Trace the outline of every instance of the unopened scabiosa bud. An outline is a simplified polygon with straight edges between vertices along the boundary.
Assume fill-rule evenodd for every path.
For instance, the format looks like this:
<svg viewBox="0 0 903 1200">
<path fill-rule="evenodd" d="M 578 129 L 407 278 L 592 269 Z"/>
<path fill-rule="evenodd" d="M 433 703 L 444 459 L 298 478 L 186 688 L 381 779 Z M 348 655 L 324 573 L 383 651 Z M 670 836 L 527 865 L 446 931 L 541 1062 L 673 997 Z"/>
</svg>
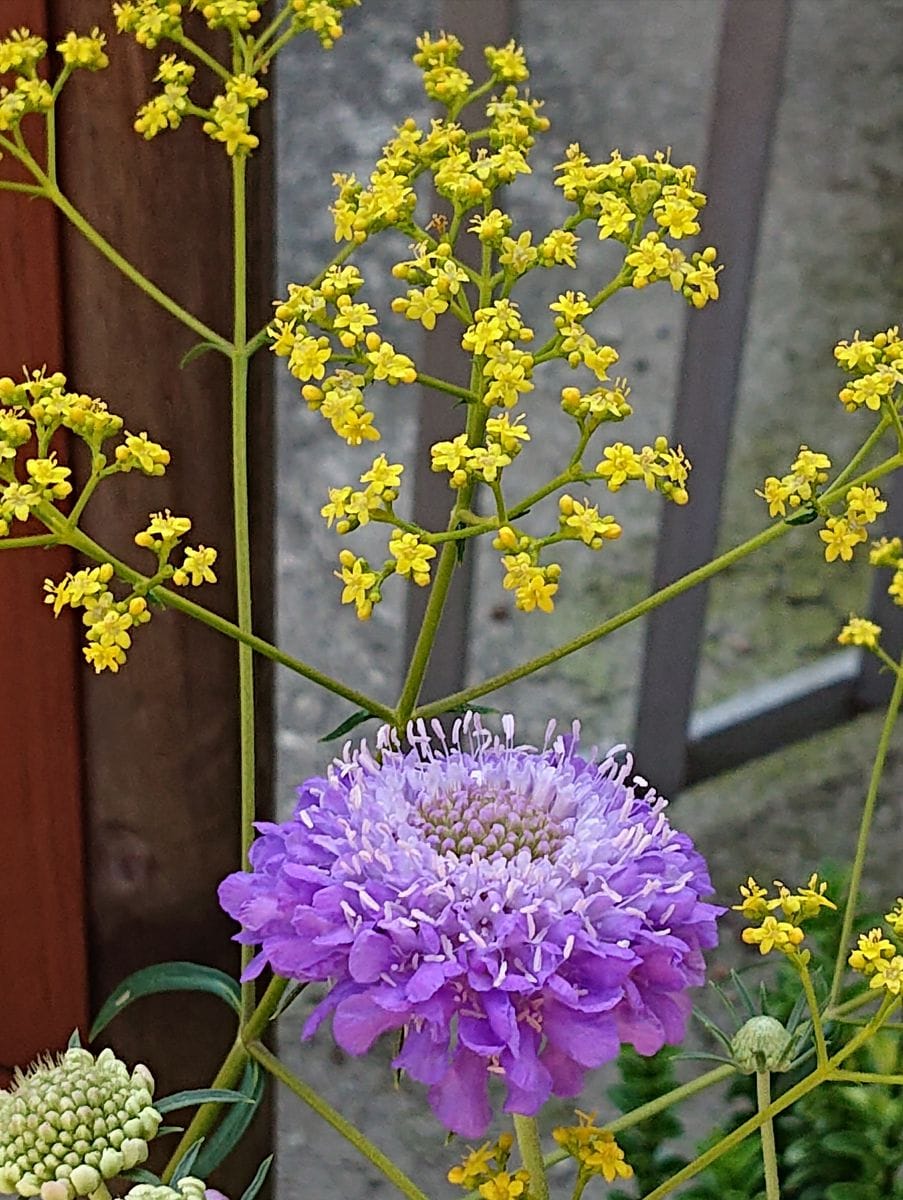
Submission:
<svg viewBox="0 0 903 1200">
<path fill-rule="evenodd" d="M 206 1189 L 204 1182 L 196 1177 L 186 1176 L 171 1185 L 138 1184 L 130 1189 L 125 1200 L 206 1200 L 226 1200 L 222 1193 Z"/>
<path fill-rule="evenodd" d="M 789 1065 L 791 1037 L 783 1025 L 775 1018 L 767 1015 L 761 1015 L 749 1019 L 732 1039 L 731 1046 L 734 1063 L 741 1072 L 748 1074 L 764 1071 L 785 1071 Z"/>
<path fill-rule="evenodd" d="M 148 1156 L 148 1141 L 154 1137 L 162 1117 L 152 1106 L 154 1080 L 147 1068 L 139 1064 L 132 1072 L 106 1048 L 96 1058 L 84 1048 L 70 1048 L 59 1060 L 41 1059 L 25 1073 L 17 1072 L 10 1091 L 0 1091 L 0 1191 L 27 1197 L 40 1195 L 43 1200 L 68 1200 L 94 1192 L 102 1183 L 143 1162 Z"/>
</svg>

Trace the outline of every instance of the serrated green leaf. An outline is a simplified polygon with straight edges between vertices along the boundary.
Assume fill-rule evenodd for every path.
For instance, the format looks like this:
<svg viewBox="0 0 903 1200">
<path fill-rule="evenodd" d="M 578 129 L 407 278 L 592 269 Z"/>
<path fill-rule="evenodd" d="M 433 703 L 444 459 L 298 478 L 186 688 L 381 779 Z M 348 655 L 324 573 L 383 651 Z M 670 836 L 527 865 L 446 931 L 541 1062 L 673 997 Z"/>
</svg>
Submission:
<svg viewBox="0 0 903 1200">
<path fill-rule="evenodd" d="M 253 1118 L 264 1094 L 266 1080 L 257 1062 L 251 1059 L 246 1067 L 238 1090 L 250 1099 L 251 1103 L 231 1106 L 208 1140 L 196 1164 L 197 1175 L 206 1179 L 228 1155 L 242 1138 Z"/>
<path fill-rule="evenodd" d="M 250 1098 L 241 1092 L 225 1089 L 204 1088 L 187 1090 L 154 1100 L 154 1107 L 162 1114 L 209 1102 L 216 1102 L 224 1104 L 251 1103 Z"/>
<path fill-rule="evenodd" d="M 202 341 L 191 347 L 183 356 L 179 364 L 179 368 L 183 369 L 196 359 L 209 351 L 218 349 L 215 343 L 208 341 Z"/>
<path fill-rule="evenodd" d="M 175 1166 L 171 1175 L 169 1186 L 174 1188 L 180 1179 L 190 1175 L 204 1143 L 205 1138 L 200 1138 L 191 1145 Z"/>
<path fill-rule="evenodd" d="M 218 997 L 228 1004 L 236 1013 L 240 1013 L 240 987 L 230 976 L 214 968 L 193 963 L 179 961 L 156 964 L 133 973 L 117 987 L 101 1008 L 90 1031 L 89 1040 L 93 1040 L 112 1020 L 120 1012 L 136 1000 L 154 994 L 181 991 L 203 991 Z"/>
<path fill-rule="evenodd" d="M 319 742 L 324 743 L 335 740 L 349 732 L 364 722 L 372 718 L 373 714 L 364 710 L 358 710 L 331 731 L 319 739 Z"/>
<path fill-rule="evenodd" d="M 263 1185 L 274 1158 L 273 1153 L 261 1162 L 256 1173 L 248 1187 L 242 1195 L 241 1200 L 254 1200 Z"/>
</svg>

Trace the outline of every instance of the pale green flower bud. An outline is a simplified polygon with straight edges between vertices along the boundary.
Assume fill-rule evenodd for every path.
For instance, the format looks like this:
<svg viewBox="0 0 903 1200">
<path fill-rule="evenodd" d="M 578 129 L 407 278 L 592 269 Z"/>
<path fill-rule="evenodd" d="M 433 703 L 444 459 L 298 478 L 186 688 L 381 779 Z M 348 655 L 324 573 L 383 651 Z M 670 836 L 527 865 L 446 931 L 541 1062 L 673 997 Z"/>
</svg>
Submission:
<svg viewBox="0 0 903 1200">
<path fill-rule="evenodd" d="M 205 1183 L 196 1177 L 186 1176 L 179 1180 L 174 1186 L 139 1184 L 130 1189 L 124 1200 L 204 1200 L 205 1192 Z"/>
<path fill-rule="evenodd" d="M 772 1016 L 762 1015 L 750 1019 L 743 1025 L 731 1042 L 731 1047 L 734 1063 L 741 1072 L 748 1074 L 767 1071 L 779 1072 L 786 1070 L 789 1064 L 791 1037 L 783 1025 Z"/>
<path fill-rule="evenodd" d="M 162 1117 L 152 1106 L 154 1079 L 146 1067 L 138 1065 L 132 1072 L 107 1048 L 96 1057 L 82 1048 L 69 1048 L 61 1058 L 39 1060 L 25 1073 L 17 1072 L 9 1091 L 0 1091 L 0 1191 L 25 1197 L 40 1196 L 42 1200 L 70 1200 L 96 1192 L 102 1183 L 143 1162 L 148 1156 L 148 1141 L 155 1136 Z"/>
</svg>

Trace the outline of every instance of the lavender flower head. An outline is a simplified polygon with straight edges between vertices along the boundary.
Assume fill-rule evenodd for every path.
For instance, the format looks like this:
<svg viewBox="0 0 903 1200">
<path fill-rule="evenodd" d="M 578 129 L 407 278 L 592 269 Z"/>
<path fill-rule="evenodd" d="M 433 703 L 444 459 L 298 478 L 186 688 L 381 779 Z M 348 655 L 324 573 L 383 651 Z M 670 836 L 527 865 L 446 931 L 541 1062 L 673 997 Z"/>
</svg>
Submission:
<svg viewBox="0 0 903 1200">
<path fill-rule="evenodd" d="M 631 775 L 632 761 L 616 747 L 600 762 L 578 756 L 578 733 L 556 738 L 551 724 L 542 751 L 514 743 L 514 718 L 503 718 L 504 738 L 496 738 L 469 712 L 447 737 L 435 722 L 432 739 L 421 722 L 409 729 L 407 751 L 387 727 L 378 732 L 375 758 L 364 744 L 334 762 L 325 778 L 310 778 L 299 789 L 294 818 L 283 824 L 263 823 L 251 852 L 252 872 L 230 875 L 219 888 L 220 904 L 243 926 L 237 940 L 262 946 L 247 973 L 253 977 L 268 963 L 277 974 L 301 981 L 328 981 L 332 986 L 304 1027 L 308 1038 L 331 1012 L 335 1041 L 350 1054 L 363 1054 L 384 1031 L 404 1030 L 403 1045 L 393 1064 L 427 1086 L 431 1105 L 444 1126 L 467 1137 L 480 1137 L 492 1118 L 487 1085 L 490 1075 L 505 1083 L 507 1111 L 534 1115 L 549 1095 L 578 1095 L 585 1071 L 614 1058 L 623 1042 L 648 1055 L 683 1038 L 689 1007 L 686 989 L 704 981 L 703 948 L 715 945 L 718 908 L 700 899 L 712 891 L 706 866 L 688 837 L 673 830 L 663 814 L 667 802 Z"/>
</svg>

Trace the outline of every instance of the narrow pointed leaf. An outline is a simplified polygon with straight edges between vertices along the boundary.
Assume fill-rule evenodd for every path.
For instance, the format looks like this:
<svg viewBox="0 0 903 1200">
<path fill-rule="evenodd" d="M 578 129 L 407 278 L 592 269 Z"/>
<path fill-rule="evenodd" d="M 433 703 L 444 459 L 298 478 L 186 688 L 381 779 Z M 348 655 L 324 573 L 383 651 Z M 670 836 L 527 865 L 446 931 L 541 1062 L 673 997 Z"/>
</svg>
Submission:
<svg viewBox="0 0 903 1200">
<path fill-rule="evenodd" d="M 233 1104 L 237 1103 L 246 1104 L 252 1103 L 250 1097 L 241 1092 L 225 1089 L 206 1088 L 187 1090 L 154 1100 L 154 1107 L 162 1114 L 184 1108 L 198 1105 L 209 1102 L 216 1102 L 224 1104 Z"/>
<path fill-rule="evenodd" d="M 75 1028 L 70 1036 L 66 1047 L 70 1049 L 75 1048 L 81 1048 L 82 1045 L 80 1035 L 78 1028 Z"/>
<path fill-rule="evenodd" d="M 174 1188 L 180 1179 L 190 1175 L 204 1143 L 205 1138 L 200 1138 L 191 1145 L 176 1165 L 172 1173 L 169 1186 Z"/>
<path fill-rule="evenodd" d="M 138 971 L 131 975 L 117 987 L 101 1008 L 91 1029 L 89 1040 L 93 1040 L 112 1020 L 122 1010 L 136 1000 L 146 996 L 173 991 L 202 991 L 217 996 L 225 1002 L 238 1014 L 240 1010 L 240 986 L 229 976 L 222 971 L 195 963 L 177 961 L 157 964 Z"/>
<path fill-rule="evenodd" d="M 184 369 L 193 361 L 202 355 L 212 350 L 219 349 L 214 343 L 207 341 L 202 341 L 191 347 L 185 354 L 180 361 L 179 365 L 180 369 Z"/>
<path fill-rule="evenodd" d="M 335 740 L 349 732 L 364 722 L 372 718 L 374 715 L 364 710 L 358 710 L 331 731 L 320 738 L 319 742 L 324 743 Z"/>
<path fill-rule="evenodd" d="M 224 1117 L 209 1137 L 196 1165 L 196 1172 L 200 1178 L 207 1178 L 228 1155 L 242 1138 L 256 1112 L 264 1093 L 266 1080 L 257 1062 L 251 1059 L 246 1068 L 238 1090 L 250 1099 L 250 1103 L 230 1106 Z"/>
<path fill-rule="evenodd" d="M 241 1200 L 254 1200 L 261 1188 L 266 1178 L 274 1158 L 273 1153 L 262 1161 L 254 1177 L 249 1185 L 242 1195 Z"/>
<path fill-rule="evenodd" d="M 123 1173 L 124 1177 L 138 1183 L 154 1186 L 161 1186 L 161 1181 L 159 1177 L 146 1169 L 140 1167 L 136 1167 Z M 161 1131 L 158 1130 L 158 1136 Z"/>
</svg>

